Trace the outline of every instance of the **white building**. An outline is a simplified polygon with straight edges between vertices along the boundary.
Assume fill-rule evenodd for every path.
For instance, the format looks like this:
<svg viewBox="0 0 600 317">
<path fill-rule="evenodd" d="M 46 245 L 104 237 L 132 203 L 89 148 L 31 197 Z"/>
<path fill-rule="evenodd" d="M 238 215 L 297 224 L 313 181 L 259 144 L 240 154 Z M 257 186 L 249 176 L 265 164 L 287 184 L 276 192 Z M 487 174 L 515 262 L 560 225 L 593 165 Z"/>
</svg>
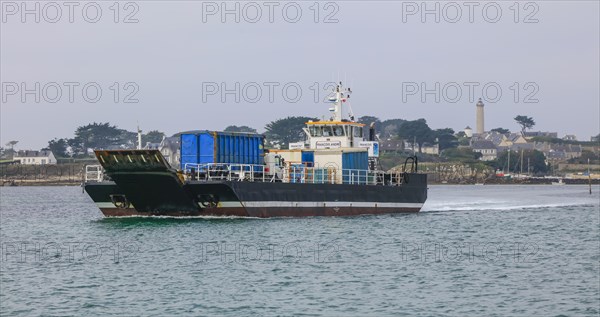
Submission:
<svg viewBox="0 0 600 317">
<path fill-rule="evenodd" d="M 13 161 L 18 161 L 22 164 L 29 165 L 37 165 L 54 164 L 58 163 L 53 153 L 49 150 L 35 151 L 26 150 L 24 151 L 18 151 L 13 157 Z"/>
<path fill-rule="evenodd" d="M 473 131 L 468 125 L 464 130 L 465 135 L 468 139 L 469 138 L 473 137 Z"/>
<path fill-rule="evenodd" d="M 497 158 L 497 149 L 493 142 L 492 142 L 488 140 L 479 140 L 474 142 L 471 146 L 474 152 L 477 152 L 482 154 L 481 158 L 479 158 L 483 161 L 487 161 L 494 160 Z"/>
<path fill-rule="evenodd" d="M 421 149 L 422 153 L 433 155 L 439 155 L 439 144 L 435 143 L 437 144 L 430 145 L 432 144 L 427 144 L 423 145 Z"/>
</svg>

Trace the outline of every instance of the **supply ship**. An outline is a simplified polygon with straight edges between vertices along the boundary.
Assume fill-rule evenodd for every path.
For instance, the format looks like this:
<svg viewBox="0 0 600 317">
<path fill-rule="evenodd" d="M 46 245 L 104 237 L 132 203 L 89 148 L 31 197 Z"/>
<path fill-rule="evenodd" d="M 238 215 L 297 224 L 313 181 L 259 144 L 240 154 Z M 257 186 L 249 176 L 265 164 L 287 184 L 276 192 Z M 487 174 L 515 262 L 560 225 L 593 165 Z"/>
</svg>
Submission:
<svg viewBox="0 0 600 317">
<path fill-rule="evenodd" d="M 265 137 L 259 134 L 200 131 L 180 134 L 180 164 L 174 168 L 167 162 L 160 151 L 141 149 L 140 133 L 138 135 L 138 150 L 94 150 L 100 165 L 86 166 L 84 189 L 106 217 L 133 216 L 213 216 L 268 217 L 345 216 L 371 214 L 419 212 L 427 197 L 427 176 L 418 172 L 417 156 L 407 158 L 400 170 L 386 172 L 379 170 L 379 144 L 376 140 L 373 123 L 369 126 L 355 121 L 351 112 L 344 118 L 344 105 L 349 99 L 352 90 L 343 88 L 341 81 L 327 98 L 332 105 L 330 120 L 308 121 L 304 130 L 306 140 L 289 144 L 289 149 L 265 149 Z"/>
</svg>

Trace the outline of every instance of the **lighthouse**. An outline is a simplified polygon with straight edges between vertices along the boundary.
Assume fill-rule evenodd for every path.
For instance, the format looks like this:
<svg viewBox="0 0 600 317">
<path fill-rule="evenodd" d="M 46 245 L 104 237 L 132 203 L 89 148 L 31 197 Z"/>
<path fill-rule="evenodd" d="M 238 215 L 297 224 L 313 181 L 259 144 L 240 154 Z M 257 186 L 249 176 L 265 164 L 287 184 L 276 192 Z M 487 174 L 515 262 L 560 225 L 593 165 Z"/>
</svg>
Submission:
<svg viewBox="0 0 600 317">
<path fill-rule="evenodd" d="M 479 100 L 476 105 L 476 133 L 479 134 L 483 134 L 485 130 L 484 129 L 484 104 L 481 99 L 480 97 Z"/>
</svg>

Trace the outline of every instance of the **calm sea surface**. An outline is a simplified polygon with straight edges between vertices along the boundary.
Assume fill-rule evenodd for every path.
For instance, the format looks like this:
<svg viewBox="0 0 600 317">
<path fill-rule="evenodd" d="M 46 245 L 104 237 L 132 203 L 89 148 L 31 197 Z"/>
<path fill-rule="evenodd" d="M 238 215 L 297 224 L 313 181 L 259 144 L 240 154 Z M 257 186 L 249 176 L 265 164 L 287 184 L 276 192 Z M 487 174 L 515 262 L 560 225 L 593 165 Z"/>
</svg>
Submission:
<svg viewBox="0 0 600 317">
<path fill-rule="evenodd" d="M 91 316 L 102 315 L 169 315 L 238 316 L 242 315 L 375 316 L 400 315 L 428 316 L 437 315 L 466 316 L 598 316 L 600 312 L 600 189 L 597 185 L 590 196 L 585 186 L 432 186 L 423 212 L 417 214 L 323 218 L 269 219 L 212 218 L 207 219 L 135 218 L 105 219 L 89 198 L 76 187 L 0 188 L 0 238 L 1 242 L 0 293 L 0 313 L 4 316 L 65 315 Z"/>
</svg>

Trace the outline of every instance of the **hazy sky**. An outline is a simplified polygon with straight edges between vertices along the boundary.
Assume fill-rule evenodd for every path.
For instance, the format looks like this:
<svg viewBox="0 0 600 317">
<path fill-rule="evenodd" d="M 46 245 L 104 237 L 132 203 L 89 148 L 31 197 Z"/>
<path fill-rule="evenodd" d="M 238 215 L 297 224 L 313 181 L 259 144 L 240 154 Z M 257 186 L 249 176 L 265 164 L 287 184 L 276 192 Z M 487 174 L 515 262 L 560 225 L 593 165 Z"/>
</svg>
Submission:
<svg viewBox="0 0 600 317">
<path fill-rule="evenodd" d="M 497 127 L 519 130 L 512 118 L 519 114 L 532 116 L 537 123 L 533 130 L 556 131 L 559 135 L 576 134 L 581 141 L 600 133 L 600 33 L 598 1 L 558 1 L 520 2 L 517 9 L 513 2 L 427 2 L 425 9 L 420 2 L 379 1 L 351 1 L 319 2 L 316 7 L 313 1 L 279 2 L 227 2 L 227 9 L 220 2 L 178 1 L 146 1 L 120 2 L 117 9 L 113 1 L 79 2 L 75 5 L 29 1 L 23 9 L 20 2 L 2 1 L 1 42 L 1 71 L 2 93 L 0 146 L 11 140 L 19 140 L 18 149 L 40 149 L 53 137 L 72 137 L 76 127 L 92 122 L 108 122 L 133 131 L 138 122 L 144 131 L 158 129 L 169 134 L 192 129 L 222 129 L 231 124 L 252 126 L 261 131 L 269 121 L 290 115 L 322 116 L 328 114 L 329 105 L 319 101 L 324 97 L 323 85 L 333 80 L 345 80 L 353 90 L 351 104 L 356 116 L 373 115 L 382 118 L 426 119 L 432 128 L 452 127 L 456 130 L 475 125 L 475 101 L 469 100 L 469 86 L 475 99 L 484 97 L 487 130 Z M 40 12 L 21 15 L 24 8 L 34 12 L 37 3 Z M 421 17 L 423 9 L 433 12 Z M 233 92 L 223 95 L 223 87 Z M 23 88 L 34 92 L 23 94 Z M 223 9 L 231 13 L 221 16 Z M 97 97 L 96 88 L 103 90 Z"/>
</svg>

